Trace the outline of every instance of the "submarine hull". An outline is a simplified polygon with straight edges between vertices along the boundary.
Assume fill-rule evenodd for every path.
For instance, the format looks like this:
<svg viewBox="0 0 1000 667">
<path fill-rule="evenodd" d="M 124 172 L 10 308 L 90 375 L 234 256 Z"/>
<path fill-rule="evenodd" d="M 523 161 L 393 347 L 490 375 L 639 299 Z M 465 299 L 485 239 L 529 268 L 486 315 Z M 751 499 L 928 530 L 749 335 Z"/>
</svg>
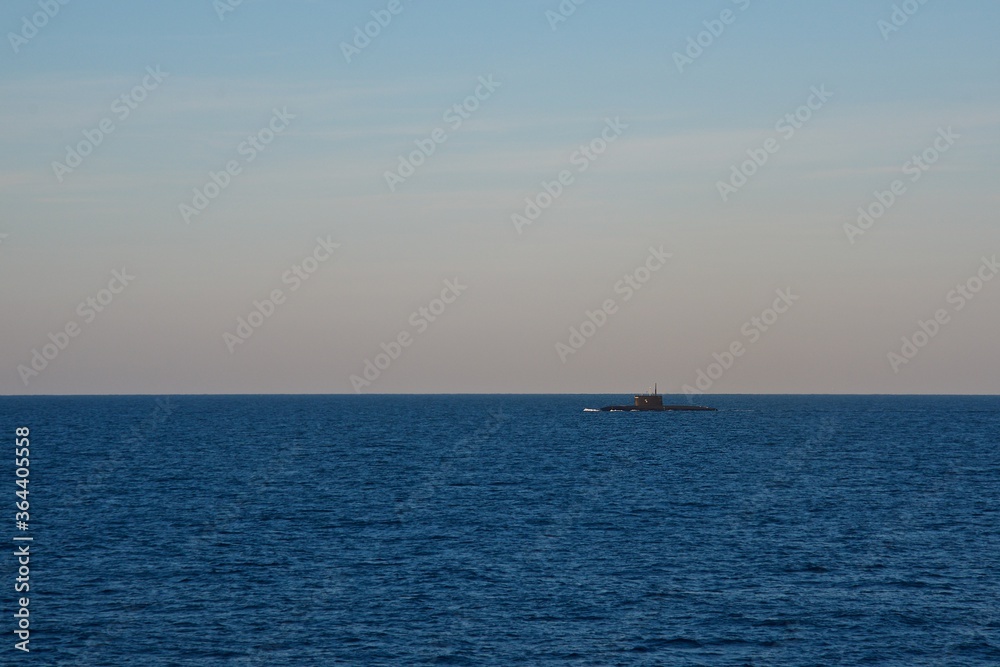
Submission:
<svg viewBox="0 0 1000 667">
<path fill-rule="evenodd" d="M 696 411 L 718 411 L 714 408 L 687 404 L 677 405 L 664 405 L 663 396 L 656 391 L 656 384 L 650 393 L 633 395 L 634 405 L 614 405 L 602 407 L 600 411 L 609 412 L 613 411 L 632 412 L 668 412 L 681 411 L 685 412 Z"/>
<path fill-rule="evenodd" d="M 677 411 L 717 411 L 716 408 L 702 406 L 686 405 L 665 405 L 647 406 L 625 405 L 604 406 L 599 410 L 607 412 L 613 411 L 634 412 L 654 412 Z"/>
</svg>

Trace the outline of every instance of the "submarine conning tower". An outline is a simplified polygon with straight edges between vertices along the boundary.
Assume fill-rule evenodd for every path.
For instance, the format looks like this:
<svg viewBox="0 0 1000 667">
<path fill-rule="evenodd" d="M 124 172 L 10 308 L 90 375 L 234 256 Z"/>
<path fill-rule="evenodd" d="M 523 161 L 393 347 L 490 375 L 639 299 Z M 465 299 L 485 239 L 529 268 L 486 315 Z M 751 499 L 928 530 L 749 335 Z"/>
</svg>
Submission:
<svg viewBox="0 0 1000 667">
<path fill-rule="evenodd" d="M 663 407 L 663 402 L 662 395 L 659 395 L 656 389 L 656 384 L 651 394 L 638 394 L 634 395 L 635 408 L 646 409 L 654 409 Z"/>
</svg>

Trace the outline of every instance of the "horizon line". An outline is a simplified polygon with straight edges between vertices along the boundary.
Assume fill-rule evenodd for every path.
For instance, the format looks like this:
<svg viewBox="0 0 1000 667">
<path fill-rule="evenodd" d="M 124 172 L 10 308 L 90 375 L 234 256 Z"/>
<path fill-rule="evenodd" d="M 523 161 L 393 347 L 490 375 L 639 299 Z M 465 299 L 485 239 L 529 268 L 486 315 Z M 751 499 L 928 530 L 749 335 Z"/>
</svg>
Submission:
<svg viewBox="0 0 1000 667">
<path fill-rule="evenodd" d="M 352 392 L 302 392 L 294 393 L 228 392 L 198 393 L 184 392 L 182 393 L 101 393 L 89 394 L 79 393 L 57 394 L 0 394 L 0 398 L 50 398 L 73 397 L 146 397 L 177 396 L 202 397 L 211 396 L 343 396 L 347 397 L 424 396 L 581 396 L 636 395 L 632 392 L 483 392 L 396 392 L 359 394 Z M 797 396 L 888 397 L 1000 397 L 1000 394 L 980 393 L 855 393 L 844 392 L 832 393 L 797 392 L 793 393 L 705 393 L 694 395 L 673 392 L 660 394 L 666 396 L 683 396 L 687 397 L 702 396 L 720 397 L 735 396 L 746 397 L 750 396 L 771 397 Z"/>
</svg>

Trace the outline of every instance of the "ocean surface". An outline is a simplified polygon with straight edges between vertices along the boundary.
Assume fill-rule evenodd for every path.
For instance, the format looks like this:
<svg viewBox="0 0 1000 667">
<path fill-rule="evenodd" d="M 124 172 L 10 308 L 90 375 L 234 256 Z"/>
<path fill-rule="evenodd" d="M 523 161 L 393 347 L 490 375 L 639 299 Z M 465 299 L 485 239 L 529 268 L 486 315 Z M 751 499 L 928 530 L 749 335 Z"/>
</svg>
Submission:
<svg viewBox="0 0 1000 667">
<path fill-rule="evenodd" d="M 1000 397 L 862 397 L 704 396 L 718 413 L 604 413 L 583 411 L 624 400 L 618 396 L 0 397 L 0 416 L 13 450 L 15 426 L 31 428 L 31 657 L 13 649 L 13 547 L 2 560 L 5 640 L 0 663 L 48 665 L 539 665 L 925 666 L 1000 664 Z M 14 467 L 7 465 L 7 541 L 14 537 Z"/>
</svg>

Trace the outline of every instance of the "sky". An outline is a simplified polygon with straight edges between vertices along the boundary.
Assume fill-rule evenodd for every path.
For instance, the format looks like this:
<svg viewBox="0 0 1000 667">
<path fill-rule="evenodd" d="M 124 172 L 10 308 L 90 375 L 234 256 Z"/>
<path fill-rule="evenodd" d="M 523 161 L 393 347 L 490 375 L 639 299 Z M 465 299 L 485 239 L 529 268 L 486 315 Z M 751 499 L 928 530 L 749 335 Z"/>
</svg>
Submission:
<svg viewBox="0 0 1000 667">
<path fill-rule="evenodd" d="M 720 393 L 996 394 L 1000 388 L 1000 281 L 997 276 L 1000 145 L 1000 4 L 986 0 L 691 1 L 683 2 L 580 0 L 436 1 L 177 0 L 153 1 L 7 0 L 0 10 L 0 245 L 0 394 L 349 393 L 629 393 L 657 384 L 664 393 Z"/>
</svg>

